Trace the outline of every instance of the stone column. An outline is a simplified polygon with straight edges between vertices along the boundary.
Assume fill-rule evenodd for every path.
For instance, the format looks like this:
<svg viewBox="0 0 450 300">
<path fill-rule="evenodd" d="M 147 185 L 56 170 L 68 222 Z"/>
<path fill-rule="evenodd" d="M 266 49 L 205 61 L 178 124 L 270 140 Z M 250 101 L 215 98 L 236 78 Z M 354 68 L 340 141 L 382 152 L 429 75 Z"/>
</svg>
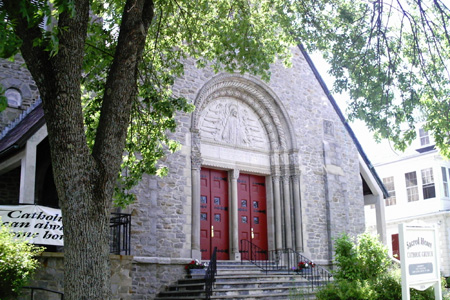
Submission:
<svg viewBox="0 0 450 300">
<path fill-rule="evenodd" d="M 276 249 L 278 249 L 276 250 L 283 249 L 282 238 L 282 233 L 281 214 L 281 210 L 280 189 L 280 177 L 276 175 L 274 175 L 273 177 L 272 175 L 273 184 L 273 188 L 275 212 L 275 223 Z"/>
<path fill-rule="evenodd" d="M 236 260 L 240 260 L 239 245 L 239 230 L 238 225 L 239 227 L 238 218 L 238 188 L 237 181 L 239 177 L 239 170 L 235 169 L 230 172 L 231 174 L 230 179 L 231 177 L 231 206 L 230 204 L 231 210 L 231 246 L 232 246 L 230 258 Z"/>
<path fill-rule="evenodd" d="M 191 172 L 192 180 L 192 229 L 191 233 L 192 239 L 192 257 L 195 259 L 201 259 L 200 244 L 200 168 L 192 168 Z"/>
<path fill-rule="evenodd" d="M 192 258 L 197 259 L 201 259 L 200 238 L 200 177 L 202 160 L 201 158 L 199 146 L 199 137 L 198 132 L 192 132 L 192 140 L 193 146 L 191 156 L 191 167 L 192 201 L 192 208 L 191 240 Z"/>
<path fill-rule="evenodd" d="M 300 198 L 299 176 L 295 175 L 293 176 L 292 177 L 293 191 L 294 205 L 294 209 L 295 239 L 296 243 L 295 244 L 296 248 L 294 249 L 298 252 L 303 252 L 302 224 L 301 207 Z"/>
<path fill-rule="evenodd" d="M 286 242 L 286 248 L 291 248 L 293 247 L 292 238 L 292 226 L 291 217 L 290 188 L 290 184 L 289 177 L 290 176 L 286 175 L 283 178 L 283 193 L 285 220 Z"/>
</svg>

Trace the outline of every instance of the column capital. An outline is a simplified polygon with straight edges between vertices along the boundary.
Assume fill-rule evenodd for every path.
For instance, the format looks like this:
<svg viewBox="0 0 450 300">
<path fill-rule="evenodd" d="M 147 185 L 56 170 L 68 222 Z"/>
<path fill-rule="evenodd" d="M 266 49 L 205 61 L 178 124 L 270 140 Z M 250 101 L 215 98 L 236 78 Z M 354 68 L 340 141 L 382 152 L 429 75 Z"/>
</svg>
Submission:
<svg viewBox="0 0 450 300">
<path fill-rule="evenodd" d="M 291 175 L 291 179 L 292 178 L 294 184 L 297 184 L 299 179 L 300 179 L 300 174 L 294 173 L 296 174 Z"/>
<path fill-rule="evenodd" d="M 237 180 L 239 177 L 240 173 L 239 169 L 235 169 L 231 170 L 231 178 L 235 180 Z"/>
<path fill-rule="evenodd" d="M 281 181 L 284 183 L 288 183 L 290 180 L 290 176 L 286 174 L 287 175 L 281 176 Z"/>
<path fill-rule="evenodd" d="M 203 160 L 201 157 L 200 153 L 192 153 L 191 158 L 191 169 L 197 169 L 197 170 L 201 169 L 201 167 Z"/>
</svg>

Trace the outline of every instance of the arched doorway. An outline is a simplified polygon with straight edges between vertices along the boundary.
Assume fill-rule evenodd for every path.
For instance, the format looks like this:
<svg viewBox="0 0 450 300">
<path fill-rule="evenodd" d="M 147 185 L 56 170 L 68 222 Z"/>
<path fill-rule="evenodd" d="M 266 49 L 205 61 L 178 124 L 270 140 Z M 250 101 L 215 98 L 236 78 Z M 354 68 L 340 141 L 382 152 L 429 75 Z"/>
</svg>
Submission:
<svg viewBox="0 0 450 300">
<path fill-rule="evenodd" d="M 255 79 L 238 75 L 223 74 L 211 79 L 201 90 L 195 102 L 196 109 L 192 117 L 192 146 L 191 150 L 192 184 L 192 249 L 193 257 L 201 256 L 195 252 L 210 253 L 200 243 L 207 245 L 206 237 L 211 238 L 213 225 L 204 220 L 206 212 L 202 210 L 205 205 L 205 192 L 202 183 L 205 170 L 220 170 L 228 173 L 228 231 L 229 259 L 238 259 L 241 240 L 245 239 L 263 246 L 263 249 L 298 248 L 302 246 L 300 200 L 299 193 L 299 179 L 298 152 L 292 146 L 296 144 L 286 111 L 274 94 L 265 84 Z M 243 191 L 244 186 L 243 181 L 247 181 L 247 192 Z M 258 194 L 251 193 L 253 188 Z M 200 255 L 207 259 L 208 255 Z M 213 216 L 214 212 L 208 211 Z M 210 232 L 205 231 L 208 227 Z"/>
</svg>

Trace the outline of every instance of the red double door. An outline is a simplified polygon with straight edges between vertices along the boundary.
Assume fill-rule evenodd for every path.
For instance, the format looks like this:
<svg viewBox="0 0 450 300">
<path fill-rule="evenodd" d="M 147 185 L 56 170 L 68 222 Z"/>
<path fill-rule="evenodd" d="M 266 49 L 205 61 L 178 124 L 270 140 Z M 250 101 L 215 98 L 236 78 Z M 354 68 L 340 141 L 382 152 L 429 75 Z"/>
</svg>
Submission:
<svg viewBox="0 0 450 300">
<path fill-rule="evenodd" d="M 200 219 L 201 220 L 200 237 L 202 259 L 210 259 L 214 247 L 217 247 L 217 260 L 228 260 L 230 252 L 229 245 L 229 232 L 230 228 L 229 217 L 228 173 L 224 171 L 202 168 L 200 182 L 201 180 Z M 238 228 L 232 230 L 238 230 L 239 243 L 242 240 L 248 240 L 262 249 L 267 250 L 267 227 L 265 177 L 251 175 L 241 174 L 238 180 Z"/>
<path fill-rule="evenodd" d="M 240 251 L 249 251 L 247 240 L 248 241 L 257 246 L 253 251 L 247 252 L 242 252 L 242 255 L 247 256 L 244 258 L 258 259 L 262 260 L 267 259 L 268 240 L 267 239 L 267 220 L 266 195 L 265 178 L 260 176 L 241 174 L 238 180 L 238 214 Z M 256 258 L 252 256 L 256 254 Z"/>
</svg>

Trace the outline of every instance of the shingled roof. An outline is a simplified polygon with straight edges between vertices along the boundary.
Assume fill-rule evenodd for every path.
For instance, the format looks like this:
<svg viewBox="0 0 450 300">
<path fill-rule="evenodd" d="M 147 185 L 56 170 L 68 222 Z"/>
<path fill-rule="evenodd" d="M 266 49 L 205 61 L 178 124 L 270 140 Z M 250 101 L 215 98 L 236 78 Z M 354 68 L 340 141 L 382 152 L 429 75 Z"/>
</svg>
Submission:
<svg viewBox="0 0 450 300">
<path fill-rule="evenodd" d="M 5 134 L 0 140 L 0 160 L 4 157 L 14 153 L 22 148 L 26 143 L 29 138 L 39 129 L 45 124 L 44 114 L 42 106 L 42 103 L 40 103 L 32 109 L 25 115 L 22 118 L 15 126 L 5 133 Z"/>
</svg>

